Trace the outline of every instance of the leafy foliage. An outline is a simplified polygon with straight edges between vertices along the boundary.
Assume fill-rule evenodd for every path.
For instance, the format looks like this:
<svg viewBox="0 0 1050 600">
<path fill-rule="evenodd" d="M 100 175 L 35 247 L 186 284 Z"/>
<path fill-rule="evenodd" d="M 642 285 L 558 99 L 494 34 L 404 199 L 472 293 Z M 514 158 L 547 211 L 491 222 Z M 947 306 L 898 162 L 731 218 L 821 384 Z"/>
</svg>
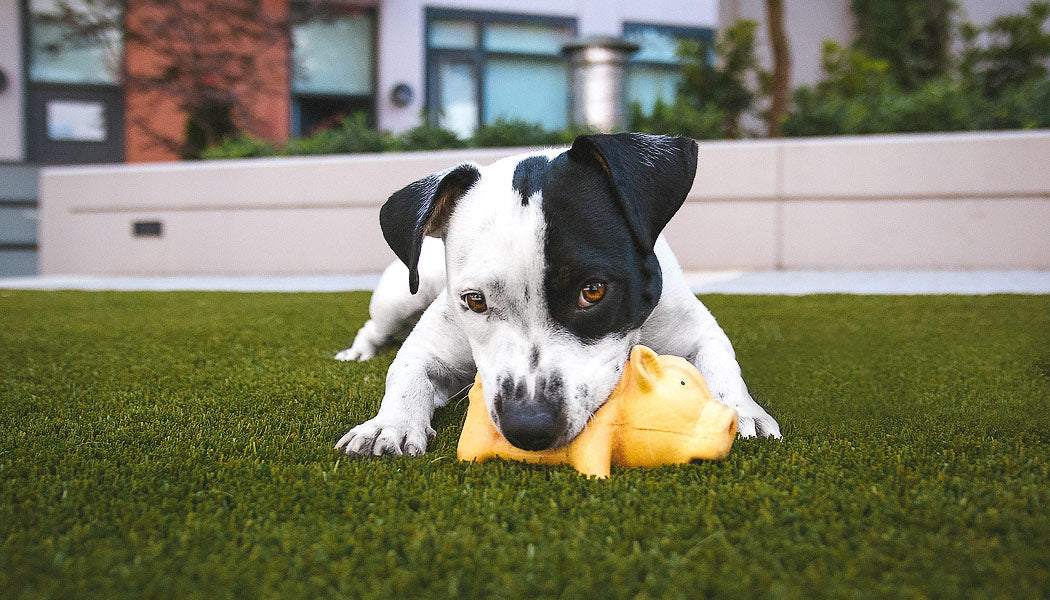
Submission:
<svg viewBox="0 0 1050 600">
<path fill-rule="evenodd" d="M 725 135 L 726 113 L 713 104 L 705 104 L 699 111 L 689 103 L 677 100 L 669 105 L 661 98 L 656 101 L 650 114 L 645 114 L 639 103 L 633 103 L 630 108 L 631 130 L 646 133 L 689 136 L 695 139 L 722 139 Z"/>
<path fill-rule="evenodd" d="M 915 90 L 925 82 L 948 75 L 952 63 L 951 52 L 954 25 L 953 20 L 957 7 L 955 0 L 850 0 L 857 35 L 853 47 L 872 57 L 885 60 L 896 83 L 906 90 Z"/>
<path fill-rule="evenodd" d="M 550 131 L 538 124 L 516 119 L 506 119 L 500 116 L 493 123 L 479 126 L 476 130 L 471 140 L 473 146 L 482 147 L 544 146 L 552 146 L 567 143 L 566 132 Z"/>
<path fill-rule="evenodd" d="M 1007 93 L 1013 88 L 1022 87 L 1047 78 L 1047 65 L 1050 60 L 1050 35 L 1047 31 L 1050 18 L 1050 2 L 1033 2 L 1024 14 L 1003 16 L 996 19 L 983 30 L 968 24 L 962 28 L 961 34 L 966 45 L 960 69 L 964 80 L 978 89 L 987 97 L 995 98 Z M 985 44 L 981 44 L 981 37 L 986 38 Z"/>
<path fill-rule="evenodd" d="M 687 40 L 680 43 L 678 53 L 683 60 L 682 81 L 672 104 L 658 102 L 651 115 L 644 115 L 637 103 L 631 107 L 631 130 L 653 133 L 678 133 L 700 139 L 723 138 L 739 138 L 742 134 L 740 122 L 743 115 L 755 109 L 760 94 L 754 90 L 753 80 L 767 80 L 768 74 L 759 68 L 755 51 L 757 22 L 750 20 L 739 20 L 721 33 L 713 48 L 706 42 Z M 710 60 L 712 52 L 718 59 Z"/>
<path fill-rule="evenodd" d="M 466 146 L 454 133 L 441 127 L 424 122 L 420 125 L 392 138 L 385 150 L 403 151 L 412 150 L 429 150 L 455 148 L 460 148 Z"/>
<path fill-rule="evenodd" d="M 884 35 L 897 43 L 871 41 L 876 37 L 862 33 L 857 40 L 868 40 L 846 48 L 826 41 L 823 59 L 826 78 L 813 86 L 797 88 L 794 95 L 794 108 L 782 125 L 786 135 L 823 135 L 1050 127 L 1050 83 L 1046 65 L 1050 55 L 1050 34 L 1045 33 L 1050 15 L 1050 3 L 1039 2 L 1031 4 L 1025 14 L 1000 17 L 983 29 L 968 24 L 959 28 L 964 45 L 959 59 L 948 69 L 932 66 L 934 51 L 926 48 L 904 58 L 900 44 L 906 43 L 916 27 L 902 27 L 900 36 Z M 887 2 L 857 2 L 853 6 L 886 8 Z M 902 2 L 895 10 L 925 11 Z M 863 46 L 873 47 L 888 57 L 875 56 Z"/>
<path fill-rule="evenodd" d="M 548 130 L 539 125 L 517 120 L 498 119 L 491 124 L 480 126 L 469 140 L 461 140 L 454 133 L 439 126 L 426 123 L 397 135 L 370 127 L 364 114 L 356 114 L 342 120 L 338 126 L 332 129 L 319 131 L 311 136 L 293 139 L 283 146 L 277 146 L 247 135 L 240 135 L 226 139 L 201 153 L 201 158 L 210 159 L 261 157 L 283 155 L 308 155 L 371 152 L 415 151 L 472 147 L 558 146 L 570 144 L 576 136 L 594 131 L 585 127 L 573 127 L 554 131 Z"/>
<path fill-rule="evenodd" d="M 270 142 L 245 134 L 226 138 L 217 144 L 206 148 L 200 154 L 201 159 L 230 159 L 253 158 L 276 156 L 278 152 L 276 147 Z"/>
</svg>

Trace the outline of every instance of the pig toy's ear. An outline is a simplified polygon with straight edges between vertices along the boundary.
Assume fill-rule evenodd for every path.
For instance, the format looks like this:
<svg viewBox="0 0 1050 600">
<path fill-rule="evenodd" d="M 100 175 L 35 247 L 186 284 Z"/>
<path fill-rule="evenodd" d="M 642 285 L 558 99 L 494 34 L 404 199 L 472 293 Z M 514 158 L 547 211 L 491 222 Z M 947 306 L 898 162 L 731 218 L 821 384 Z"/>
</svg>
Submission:
<svg viewBox="0 0 1050 600">
<path fill-rule="evenodd" d="M 631 351 L 629 367 L 641 391 L 647 393 L 651 392 L 659 379 L 663 377 L 664 371 L 656 353 L 648 347 L 641 345 L 635 345 Z"/>
</svg>

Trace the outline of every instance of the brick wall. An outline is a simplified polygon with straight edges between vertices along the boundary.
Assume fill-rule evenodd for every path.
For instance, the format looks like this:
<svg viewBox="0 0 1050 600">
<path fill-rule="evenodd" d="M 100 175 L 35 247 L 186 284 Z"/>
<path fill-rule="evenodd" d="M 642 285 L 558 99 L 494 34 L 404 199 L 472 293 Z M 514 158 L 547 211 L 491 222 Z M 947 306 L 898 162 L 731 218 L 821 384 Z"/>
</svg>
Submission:
<svg viewBox="0 0 1050 600">
<path fill-rule="evenodd" d="M 181 0 L 177 3 L 158 0 L 128 0 L 126 9 L 125 82 L 126 158 L 128 162 L 176 161 L 185 138 L 188 104 L 203 94 L 229 98 L 233 106 L 233 120 L 238 129 L 267 140 L 284 141 L 289 135 L 290 96 L 290 46 L 284 23 L 287 18 L 287 0 L 225 0 Z"/>
</svg>

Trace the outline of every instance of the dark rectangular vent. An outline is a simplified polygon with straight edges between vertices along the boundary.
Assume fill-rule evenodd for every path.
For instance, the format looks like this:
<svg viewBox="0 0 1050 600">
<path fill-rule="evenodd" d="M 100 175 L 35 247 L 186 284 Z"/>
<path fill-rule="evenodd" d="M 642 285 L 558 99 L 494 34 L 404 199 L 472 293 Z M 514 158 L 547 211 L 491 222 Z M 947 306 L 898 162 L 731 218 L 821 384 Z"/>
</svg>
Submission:
<svg viewBox="0 0 1050 600">
<path fill-rule="evenodd" d="M 133 234 L 137 237 L 160 237 L 162 234 L 162 223 L 159 221 L 139 221 L 133 223 Z"/>
</svg>

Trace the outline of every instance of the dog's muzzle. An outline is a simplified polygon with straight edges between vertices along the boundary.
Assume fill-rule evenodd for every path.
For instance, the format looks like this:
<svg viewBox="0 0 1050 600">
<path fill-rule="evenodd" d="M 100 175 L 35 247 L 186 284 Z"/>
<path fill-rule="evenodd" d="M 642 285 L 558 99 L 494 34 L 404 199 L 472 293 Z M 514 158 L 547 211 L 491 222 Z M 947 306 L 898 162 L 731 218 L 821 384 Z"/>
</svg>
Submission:
<svg viewBox="0 0 1050 600">
<path fill-rule="evenodd" d="M 494 403 L 499 420 L 499 428 L 507 440 L 513 445 L 524 450 L 535 451 L 548 449 L 564 434 L 567 424 L 566 418 L 562 408 L 564 400 L 561 393 L 562 388 L 560 378 L 538 380 L 536 387 L 537 392 L 533 395 L 527 394 L 525 381 L 514 382 L 510 377 L 500 378 L 499 391 L 494 399 Z"/>
</svg>

